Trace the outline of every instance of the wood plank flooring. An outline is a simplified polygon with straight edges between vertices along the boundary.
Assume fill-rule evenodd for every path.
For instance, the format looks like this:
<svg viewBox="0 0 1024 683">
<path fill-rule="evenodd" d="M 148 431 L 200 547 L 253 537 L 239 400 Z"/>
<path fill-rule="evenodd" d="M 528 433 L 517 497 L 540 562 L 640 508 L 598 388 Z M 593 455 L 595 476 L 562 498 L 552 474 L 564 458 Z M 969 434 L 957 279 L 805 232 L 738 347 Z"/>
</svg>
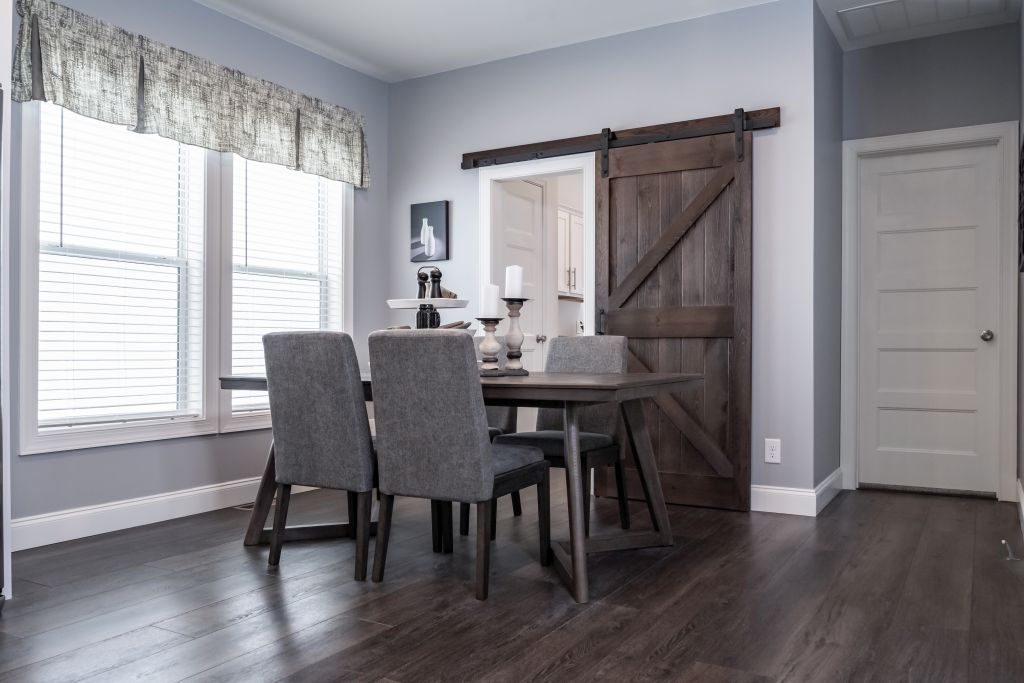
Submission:
<svg viewBox="0 0 1024 683">
<path fill-rule="evenodd" d="M 267 549 L 241 546 L 247 511 L 231 509 L 18 553 L 14 556 L 15 594 L 0 619 L 0 681 L 435 681 L 605 680 L 738 681 L 1024 681 L 1024 562 L 1007 562 L 999 541 L 1005 538 L 1024 556 L 1015 505 L 989 501 L 877 491 L 844 492 L 818 519 L 670 506 L 676 546 L 591 557 L 591 604 L 575 605 L 552 571 L 537 564 L 535 509 L 531 495 L 524 495 L 524 517 L 514 519 L 508 499 L 501 501 L 489 601 L 473 599 L 473 537 L 457 537 L 454 555 L 432 554 L 427 502 L 398 499 L 385 583 L 352 581 L 354 544 L 346 540 L 286 544 L 279 568 L 266 566 Z M 319 491 L 293 496 L 290 523 L 342 521 L 346 508 L 343 493 Z M 557 476 L 552 499 L 554 537 L 567 534 L 565 496 Z M 594 529 L 616 525 L 614 500 L 595 499 Z M 635 527 L 647 524 L 635 503 Z"/>
</svg>

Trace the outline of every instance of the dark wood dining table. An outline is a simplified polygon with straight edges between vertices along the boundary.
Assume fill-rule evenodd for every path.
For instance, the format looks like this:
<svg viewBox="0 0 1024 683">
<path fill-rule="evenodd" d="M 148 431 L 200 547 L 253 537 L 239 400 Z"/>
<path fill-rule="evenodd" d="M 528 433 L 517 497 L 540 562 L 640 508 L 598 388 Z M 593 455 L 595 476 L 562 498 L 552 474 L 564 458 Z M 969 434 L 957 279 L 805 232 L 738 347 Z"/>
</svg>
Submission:
<svg viewBox="0 0 1024 683">
<path fill-rule="evenodd" d="M 557 541 L 551 544 L 555 567 L 577 602 L 586 603 L 590 599 L 586 556 L 593 553 L 673 545 L 670 521 L 641 401 L 663 393 L 681 391 L 687 383 L 701 379 L 702 375 L 655 373 L 594 374 L 568 373 L 533 373 L 528 376 L 482 377 L 481 384 L 485 404 L 492 405 L 555 408 L 563 409 L 569 512 L 569 542 Z M 651 530 L 625 530 L 587 537 L 584 526 L 583 501 L 583 476 L 579 440 L 579 411 L 583 406 L 609 402 L 619 404 L 651 521 Z M 269 535 L 264 527 L 272 505 L 276 484 L 273 444 L 259 487 L 244 540 L 245 545 L 255 545 L 267 542 Z M 220 377 L 221 389 L 267 391 L 267 381 L 263 376 L 237 375 Z M 372 402 L 372 383 L 368 375 L 363 375 L 364 397 Z M 300 528 L 293 537 L 303 537 Z"/>
</svg>

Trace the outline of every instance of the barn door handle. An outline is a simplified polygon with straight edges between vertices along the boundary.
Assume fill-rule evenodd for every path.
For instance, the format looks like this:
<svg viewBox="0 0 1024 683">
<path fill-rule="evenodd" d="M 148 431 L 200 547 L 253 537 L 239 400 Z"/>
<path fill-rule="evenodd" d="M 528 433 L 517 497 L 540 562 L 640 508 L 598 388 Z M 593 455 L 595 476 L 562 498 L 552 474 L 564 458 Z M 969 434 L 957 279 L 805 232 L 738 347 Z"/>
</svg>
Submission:
<svg viewBox="0 0 1024 683">
<path fill-rule="evenodd" d="M 985 342 L 989 342 L 993 340 L 995 336 L 992 330 L 987 329 L 982 331 L 980 335 L 980 339 Z"/>
<path fill-rule="evenodd" d="M 606 313 L 605 309 L 599 309 L 598 314 L 598 318 L 595 333 L 597 335 L 605 335 L 605 321 Z"/>
</svg>

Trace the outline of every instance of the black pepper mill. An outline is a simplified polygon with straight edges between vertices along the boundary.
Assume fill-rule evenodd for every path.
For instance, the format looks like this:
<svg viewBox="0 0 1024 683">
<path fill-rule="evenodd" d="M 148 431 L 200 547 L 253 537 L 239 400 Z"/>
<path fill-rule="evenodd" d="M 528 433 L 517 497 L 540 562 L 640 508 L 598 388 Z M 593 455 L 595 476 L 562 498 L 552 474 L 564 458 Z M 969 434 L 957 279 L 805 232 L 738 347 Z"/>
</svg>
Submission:
<svg viewBox="0 0 1024 683">
<path fill-rule="evenodd" d="M 427 284 L 429 276 L 420 269 L 417 273 L 418 290 L 417 293 L 417 299 L 425 299 L 427 291 Z"/>
<path fill-rule="evenodd" d="M 430 270 L 430 298 L 443 298 L 441 290 L 441 284 L 442 272 L 436 267 Z"/>
</svg>

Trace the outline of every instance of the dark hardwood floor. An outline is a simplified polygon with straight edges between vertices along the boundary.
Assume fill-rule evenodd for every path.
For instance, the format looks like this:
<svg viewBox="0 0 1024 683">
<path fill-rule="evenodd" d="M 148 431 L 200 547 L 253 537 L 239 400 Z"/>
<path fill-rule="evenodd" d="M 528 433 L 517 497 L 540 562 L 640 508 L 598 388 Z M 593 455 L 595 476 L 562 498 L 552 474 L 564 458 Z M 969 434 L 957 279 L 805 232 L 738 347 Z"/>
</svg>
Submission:
<svg viewBox="0 0 1024 683">
<path fill-rule="evenodd" d="M 537 564 L 535 513 L 530 493 L 523 518 L 513 518 L 508 500 L 501 502 L 489 601 L 479 603 L 472 594 L 474 537 L 457 537 L 454 555 L 432 554 L 428 503 L 404 499 L 397 501 L 385 583 L 353 582 L 354 542 L 287 543 L 278 568 L 267 568 L 267 548 L 243 548 L 241 540 L 248 512 L 231 509 L 18 553 L 14 556 L 15 596 L 0 618 L 0 681 L 214 680 L 218 681 L 643 680 L 703 681 L 1024 681 L 1024 562 L 1007 562 L 999 541 L 1005 537 L 1024 558 L 1015 505 L 988 501 L 861 490 L 843 494 L 816 519 L 671 506 L 676 547 L 591 557 L 592 603 L 576 606 L 551 570 Z M 293 496 L 290 523 L 342 520 L 346 507 L 343 494 L 320 491 Z M 566 536 L 565 495 L 559 481 L 552 492 L 554 536 Z M 615 501 L 597 499 L 594 527 L 616 525 Z M 634 504 L 636 527 L 647 523 Z"/>
</svg>

